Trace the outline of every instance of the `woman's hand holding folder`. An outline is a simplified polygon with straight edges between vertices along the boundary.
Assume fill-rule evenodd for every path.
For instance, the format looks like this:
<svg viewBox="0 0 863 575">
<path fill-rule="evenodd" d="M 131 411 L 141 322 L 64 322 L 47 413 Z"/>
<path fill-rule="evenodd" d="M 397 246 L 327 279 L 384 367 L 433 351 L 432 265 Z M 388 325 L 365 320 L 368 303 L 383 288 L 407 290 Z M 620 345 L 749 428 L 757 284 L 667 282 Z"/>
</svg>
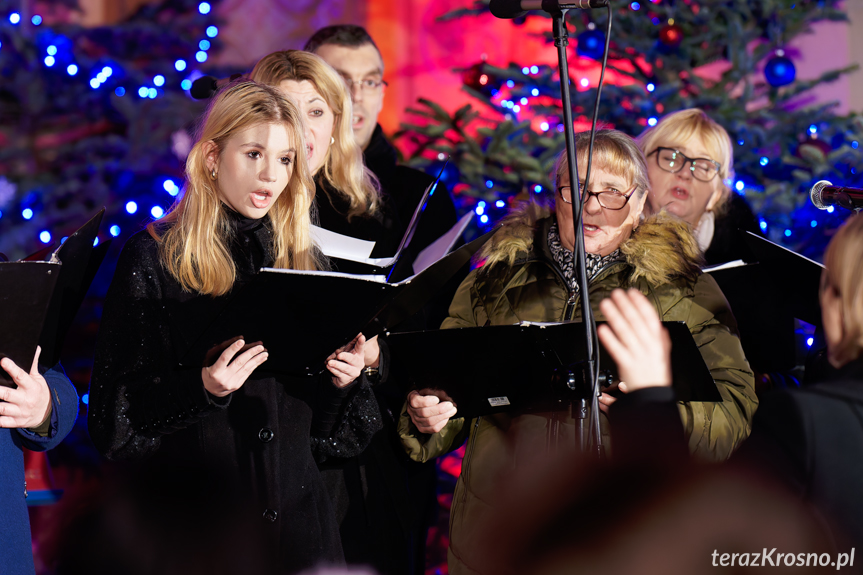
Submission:
<svg viewBox="0 0 863 575">
<path fill-rule="evenodd" d="M 241 337 L 222 351 L 218 359 L 211 366 L 202 368 L 202 377 L 205 389 L 211 394 L 217 397 L 223 397 L 240 388 L 255 369 L 268 359 L 268 353 L 263 345 L 256 345 L 244 351 L 237 358 L 233 357 L 242 350 L 246 344 Z"/>
<path fill-rule="evenodd" d="M 361 333 L 349 343 L 332 354 L 327 359 L 327 369 L 333 374 L 332 383 L 338 387 L 345 387 L 359 377 L 361 372 L 365 366 L 365 355 L 367 342 L 364 335 Z"/>
<path fill-rule="evenodd" d="M 408 412 L 412 421 L 419 431 L 423 433 L 436 433 L 443 429 L 452 417 L 456 415 L 457 409 L 451 401 L 441 401 L 437 395 L 422 395 L 416 391 L 411 391 L 408 397 Z"/>
</svg>

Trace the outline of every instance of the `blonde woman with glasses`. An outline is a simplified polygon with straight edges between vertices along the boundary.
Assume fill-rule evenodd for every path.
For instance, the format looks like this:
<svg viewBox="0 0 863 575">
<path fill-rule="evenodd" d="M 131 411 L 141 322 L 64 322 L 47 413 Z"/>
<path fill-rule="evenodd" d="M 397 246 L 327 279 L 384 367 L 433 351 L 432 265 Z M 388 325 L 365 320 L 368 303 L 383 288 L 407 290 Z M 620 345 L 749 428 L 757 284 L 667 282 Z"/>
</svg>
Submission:
<svg viewBox="0 0 863 575">
<path fill-rule="evenodd" d="M 761 234 L 756 218 L 742 196 L 731 191 L 730 184 L 734 177 L 732 143 L 726 130 L 701 110 L 692 108 L 665 115 L 654 127 L 649 128 L 635 139 L 646 156 L 651 189 L 646 206 L 646 213 L 657 213 L 663 209 L 691 224 L 708 266 L 744 258 L 748 251 L 738 229 Z"/>
</svg>

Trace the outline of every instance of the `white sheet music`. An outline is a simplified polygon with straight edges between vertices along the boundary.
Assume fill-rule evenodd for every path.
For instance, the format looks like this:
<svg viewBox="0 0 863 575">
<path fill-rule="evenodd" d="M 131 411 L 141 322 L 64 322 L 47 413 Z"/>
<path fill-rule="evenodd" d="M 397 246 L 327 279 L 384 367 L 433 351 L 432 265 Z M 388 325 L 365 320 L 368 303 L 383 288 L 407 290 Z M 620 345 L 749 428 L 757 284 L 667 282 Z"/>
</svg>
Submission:
<svg viewBox="0 0 863 575">
<path fill-rule="evenodd" d="M 466 214 L 446 233 L 430 244 L 418 255 L 413 263 L 413 270 L 416 275 L 449 253 L 472 219 L 475 212 L 471 211 Z"/>
</svg>

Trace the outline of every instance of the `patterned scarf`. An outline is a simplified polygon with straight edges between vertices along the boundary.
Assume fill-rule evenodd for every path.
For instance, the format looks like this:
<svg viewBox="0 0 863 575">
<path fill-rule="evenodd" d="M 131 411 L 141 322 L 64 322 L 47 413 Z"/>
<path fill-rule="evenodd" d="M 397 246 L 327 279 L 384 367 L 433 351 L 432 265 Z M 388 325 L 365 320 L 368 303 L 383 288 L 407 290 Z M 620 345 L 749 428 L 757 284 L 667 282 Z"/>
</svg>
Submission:
<svg viewBox="0 0 863 575">
<path fill-rule="evenodd" d="M 558 266 L 561 270 L 567 283 L 572 291 L 577 293 L 579 288 L 574 269 L 574 253 L 562 246 L 557 224 L 555 222 L 550 228 L 547 239 L 549 248 Z M 585 261 L 588 283 L 593 279 L 599 270 L 609 264 L 620 261 L 625 261 L 625 257 L 618 248 L 613 252 L 605 256 L 586 253 Z"/>
</svg>

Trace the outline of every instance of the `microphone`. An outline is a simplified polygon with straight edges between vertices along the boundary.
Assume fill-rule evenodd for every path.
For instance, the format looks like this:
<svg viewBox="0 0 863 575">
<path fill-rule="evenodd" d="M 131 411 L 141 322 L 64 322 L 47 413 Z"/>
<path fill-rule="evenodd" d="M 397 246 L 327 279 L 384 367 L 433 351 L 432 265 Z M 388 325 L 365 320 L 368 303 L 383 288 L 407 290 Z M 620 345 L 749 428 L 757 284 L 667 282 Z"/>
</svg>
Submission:
<svg viewBox="0 0 863 575">
<path fill-rule="evenodd" d="M 200 100 L 208 99 L 226 85 L 241 77 L 243 74 L 235 74 L 227 78 L 218 79 L 212 76 L 202 76 L 194 81 L 189 91 L 190 96 L 195 99 Z"/>
<path fill-rule="evenodd" d="M 608 6 L 608 0 L 574 0 L 569 2 L 557 0 L 491 0 L 489 4 L 490 11 L 496 18 L 509 19 L 517 18 L 524 15 L 527 11 L 536 10 L 543 10 L 550 13 L 573 9 L 588 9 Z"/>
<path fill-rule="evenodd" d="M 810 198 L 815 207 L 822 210 L 826 210 L 830 206 L 837 205 L 846 209 L 854 211 L 863 209 L 863 189 L 835 186 L 830 182 L 826 180 L 821 180 L 812 187 L 810 193 Z"/>
</svg>

